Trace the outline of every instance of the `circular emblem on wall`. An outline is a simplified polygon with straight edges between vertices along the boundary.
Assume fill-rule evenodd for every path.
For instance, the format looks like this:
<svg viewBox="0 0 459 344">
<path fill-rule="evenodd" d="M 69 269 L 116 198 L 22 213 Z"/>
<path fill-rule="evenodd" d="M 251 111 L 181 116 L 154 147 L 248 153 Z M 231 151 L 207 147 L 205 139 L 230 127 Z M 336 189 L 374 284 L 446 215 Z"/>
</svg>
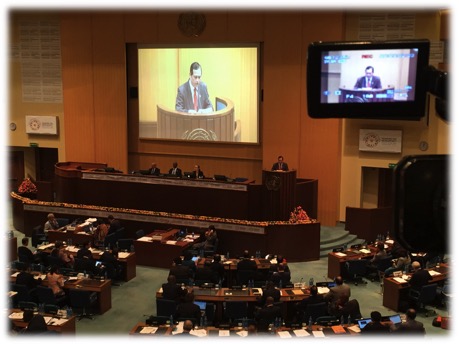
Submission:
<svg viewBox="0 0 459 344">
<path fill-rule="evenodd" d="M 36 119 L 31 119 L 29 123 L 29 128 L 30 126 L 31 130 L 36 131 L 40 129 L 41 125 L 40 121 Z"/>
<path fill-rule="evenodd" d="M 206 18 L 203 14 L 194 12 L 181 13 L 178 19 L 178 27 L 181 33 L 188 37 L 194 36 L 197 37 L 203 32 L 206 26 Z"/>
<path fill-rule="evenodd" d="M 272 175 L 268 176 L 265 182 L 265 185 L 268 190 L 273 191 L 278 191 L 280 187 L 280 177 L 275 175 Z"/>
<path fill-rule="evenodd" d="M 380 140 L 380 136 L 374 133 L 369 133 L 364 136 L 363 140 L 366 146 L 371 148 L 375 147 L 379 144 Z"/>
</svg>

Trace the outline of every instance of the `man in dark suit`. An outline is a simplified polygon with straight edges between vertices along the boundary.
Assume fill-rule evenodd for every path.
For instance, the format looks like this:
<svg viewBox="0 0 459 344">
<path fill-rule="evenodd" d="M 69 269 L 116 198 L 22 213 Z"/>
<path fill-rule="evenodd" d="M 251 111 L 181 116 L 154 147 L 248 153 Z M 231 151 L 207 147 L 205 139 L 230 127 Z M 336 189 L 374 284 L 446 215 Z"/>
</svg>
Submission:
<svg viewBox="0 0 459 344">
<path fill-rule="evenodd" d="M 432 277 L 428 271 L 424 269 L 422 269 L 421 265 L 418 261 L 414 261 L 412 264 L 413 273 L 410 280 L 409 281 L 410 287 L 418 291 L 425 285 L 427 285 L 432 278 Z"/>
<path fill-rule="evenodd" d="M 190 178 L 195 179 L 200 179 L 204 178 L 204 174 L 202 170 L 200 169 L 200 165 L 195 165 L 194 168 L 194 170 L 191 175 Z"/>
<path fill-rule="evenodd" d="M 318 293 L 318 289 L 316 285 L 314 285 L 310 287 L 310 295 L 308 298 L 304 298 L 303 300 L 296 304 L 296 307 L 297 311 L 301 312 L 305 312 L 308 305 L 314 304 L 321 303 L 325 302 L 323 295 L 319 294 Z"/>
<path fill-rule="evenodd" d="M 39 263 L 41 260 L 40 254 L 34 254 L 28 247 L 29 242 L 29 238 L 28 237 L 24 237 L 23 239 L 22 237 L 22 246 L 19 246 L 17 250 L 18 257 L 21 262 L 24 262 L 28 264 L 33 263 Z"/>
<path fill-rule="evenodd" d="M 176 334 L 179 335 L 191 336 L 190 332 L 193 328 L 193 324 L 191 320 L 185 320 L 184 324 L 183 325 L 183 332 Z"/>
<path fill-rule="evenodd" d="M 119 220 L 114 218 L 114 216 L 113 215 L 109 215 L 107 218 L 109 223 L 109 230 L 107 234 L 108 235 L 114 233 L 116 233 L 117 230 L 121 228 L 121 224 Z"/>
<path fill-rule="evenodd" d="M 258 324 L 258 331 L 266 331 L 270 324 L 274 323 L 275 318 L 282 316 L 280 307 L 274 305 L 274 299 L 271 297 L 267 297 L 266 301 L 265 306 L 258 311 L 255 317 Z"/>
<path fill-rule="evenodd" d="M 406 322 L 399 324 L 398 326 L 393 324 L 391 326 L 392 331 L 396 334 L 407 334 L 411 335 L 416 334 L 421 335 L 425 335 L 425 329 L 423 323 L 420 322 L 415 320 L 417 313 L 416 315 L 416 310 L 411 308 L 407 310 L 406 315 Z"/>
<path fill-rule="evenodd" d="M 175 275 L 169 275 L 167 281 L 167 283 L 162 284 L 163 294 L 163 298 L 169 300 L 173 300 L 178 302 L 182 296 L 183 297 L 187 292 L 187 290 L 182 288 L 176 283 L 176 279 Z"/>
<path fill-rule="evenodd" d="M 210 100 L 206 84 L 201 81 L 202 73 L 202 66 L 197 62 L 193 62 L 190 67 L 189 80 L 179 87 L 176 99 L 176 110 L 181 112 L 194 113 L 209 113 L 213 112 L 213 106 Z"/>
<path fill-rule="evenodd" d="M 366 325 L 361 331 L 362 334 L 367 334 L 371 335 L 389 333 L 390 331 L 390 326 L 382 323 L 381 320 L 382 317 L 380 312 L 376 311 L 374 311 L 370 313 L 371 318 L 371 322 Z"/>
<path fill-rule="evenodd" d="M 371 66 L 367 66 L 365 69 L 365 75 L 361 77 L 358 78 L 355 85 L 354 86 L 355 89 L 366 88 L 377 89 L 381 89 L 382 87 L 381 81 L 379 77 L 378 76 L 374 76 L 374 68 Z"/>
<path fill-rule="evenodd" d="M 274 163 L 271 169 L 273 171 L 288 171 L 289 169 L 288 165 L 285 161 L 284 163 L 284 157 L 282 156 L 278 156 L 278 162 Z"/>
<path fill-rule="evenodd" d="M 179 167 L 178 169 L 178 164 L 177 162 L 173 162 L 173 166 L 169 171 L 169 175 L 171 175 L 182 178 L 182 171 Z"/>
<path fill-rule="evenodd" d="M 174 318 L 177 319 L 182 318 L 191 319 L 195 319 L 197 325 L 198 324 L 200 323 L 201 313 L 200 307 L 198 305 L 194 304 L 194 294 L 193 292 L 189 292 L 185 295 L 185 299 L 183 303 L 178 304 Z"/>
<path fill-rule="evenodd" d="M 169 271 L 169 275 L 174 275 L 179 283 L 186 283 L 193 277 L 193 273 L 191 269 L 187 266 L 182 265 L 182 260 L 180 257 L 176 257 L 173 261 L 173 265 Z"/>
<path fill-rule="evenodd" d="M 256 270 L 257 268 L 257 266 L 255 260 L 252 260 L 250 257 L 248 250 L 245 250 L 242 258 L 237 264 L 237 270 Z"/>
<path fill-rule="evenodd" d="M 41 284 L 42 279 L 41 278 L 35 279 L 33 275 L 33 274 L 30 273 L 30 269 L 28 265 L 23 265 L 21 272 L 17 275 L 15 283 L 21 285 L 25 285 L 29 291 L 29 292 Z"/>
<path fill-rule="evenodd" d="M 266 289 L 263 290 L 263 292 L 262 296 L 260 300 L 260 306 L 264 306 L 268 297 L 272 297 L 274 302 L 278 302 L 280 299 L 281 295 L 280 290 L 275 288 L 275 284 L 271 281 L 268 281 L 266 285 Z"/>
<path fill-rule="evenodd" d="M 158 168 L 156 163 L 154 161 L 151 165 L 150 169 L 148 169 L 148 174 L 151 175 L 159 176 L 160 174 L 160 169 Z"/>
</svg>

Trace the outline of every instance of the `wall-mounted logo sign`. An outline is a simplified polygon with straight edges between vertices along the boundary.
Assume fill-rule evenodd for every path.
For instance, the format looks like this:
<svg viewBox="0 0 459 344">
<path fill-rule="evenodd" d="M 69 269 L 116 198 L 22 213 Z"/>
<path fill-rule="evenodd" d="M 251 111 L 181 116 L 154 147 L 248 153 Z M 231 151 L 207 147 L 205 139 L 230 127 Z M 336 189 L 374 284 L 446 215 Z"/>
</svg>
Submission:
<svg viewBox="0 0 459 344">
<path fill-rule="evenodd" d="M 57 135 L 58 133 L 58 125 L 57 116 L 26 116 L 26 134 L 36 134 Z"/>
</svg>

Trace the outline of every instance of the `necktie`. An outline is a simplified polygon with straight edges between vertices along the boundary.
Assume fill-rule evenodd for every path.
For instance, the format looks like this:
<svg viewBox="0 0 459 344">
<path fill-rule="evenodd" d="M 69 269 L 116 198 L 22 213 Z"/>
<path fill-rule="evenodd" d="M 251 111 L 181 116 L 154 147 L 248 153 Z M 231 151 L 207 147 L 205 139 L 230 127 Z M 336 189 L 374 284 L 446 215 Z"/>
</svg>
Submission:
<svg viewBox="0 0 459 344">
<path fill-rule="evenodd" d="M 371 87 L 371 83 L 370 80 L 372 79 L 368 78 L 367 79 L 367 87 Z"/>
<path fill-rule="evenodd" d="M 197 111 L 198 109 L 197 91 L 197 89 L 195 86 L 194 91 L 194 110 Z"/>
<path fill-rule="evenodd" d="M 279 163 L 279 170 L 282 170 L 282 163 Z"/>
<path fill-rule="evenodd" d="M 176 173 L 176 169 L 174 167 L 173 171 L 173 175 L 177 174 Z"/>
</svg>

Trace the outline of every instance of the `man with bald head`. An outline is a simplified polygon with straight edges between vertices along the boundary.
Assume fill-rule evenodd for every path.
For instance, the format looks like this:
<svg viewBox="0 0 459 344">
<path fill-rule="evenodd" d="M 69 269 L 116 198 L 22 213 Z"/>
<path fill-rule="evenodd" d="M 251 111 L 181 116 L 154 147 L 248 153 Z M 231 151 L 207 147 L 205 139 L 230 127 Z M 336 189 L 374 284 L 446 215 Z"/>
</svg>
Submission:
<svg viewBox="0 0 459 344">
<path fill-rule="evenodd" d="M 349 285 L 345 284 L 343 280 L 342 276 L 338 276 L 335 278 L 336 286 L 332 287 L 328 293 L 324 297 L 325 300 L 328 301 L 329 314 L 334 314 L 337 307 L 336 303 L 340 300 L 344 302 L 348 302 L 351 295 L 351 291 Z"/>
<path fill-rule="evenodd" d="M 419 291 L 423 286 L 428 284 L 431 279 L 432 281 L 432 277 L 427 270 L 423 269 L 422 269 L 421 265 L 418 261 L 414 261 L 412 264 L 413 273 L 411 278 L 409 281 L 410 286 L 414 289 Z"/>
</svg>

